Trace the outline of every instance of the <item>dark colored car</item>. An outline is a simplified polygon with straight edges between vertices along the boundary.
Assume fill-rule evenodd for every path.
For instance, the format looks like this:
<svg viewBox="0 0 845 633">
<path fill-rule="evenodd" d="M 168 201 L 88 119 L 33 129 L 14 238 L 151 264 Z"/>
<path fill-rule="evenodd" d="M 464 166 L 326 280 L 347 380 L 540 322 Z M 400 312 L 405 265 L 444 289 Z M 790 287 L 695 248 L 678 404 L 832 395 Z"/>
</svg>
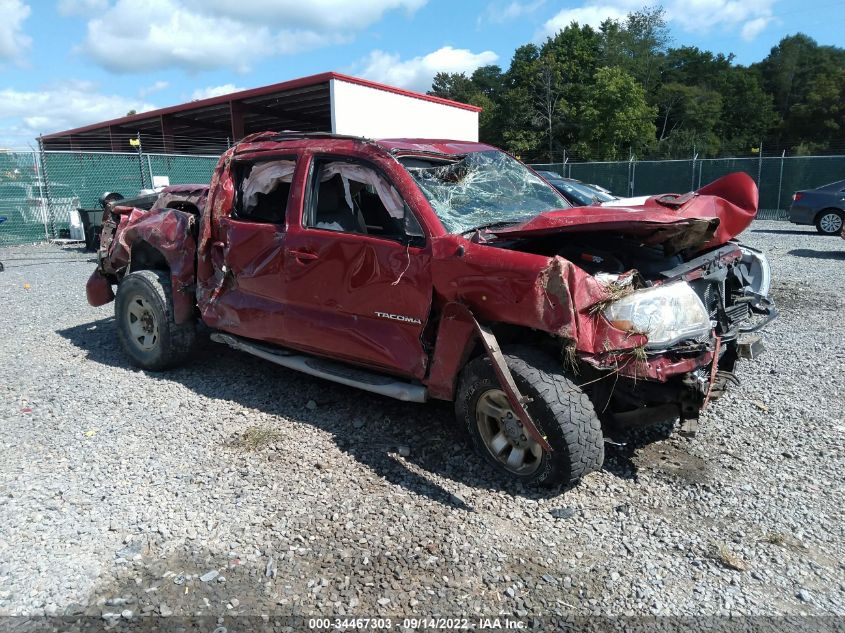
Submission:
<svg viewBox="0 0 845 633">
<path fill-rule="evenodd" d="M 757 187 L 747 174 L 731 174 L 691 194 L 655 196 L 635 209 L 569 206 L 557 191 L 522 163 L 489 145 L 459 141 L 407 139 L 372 140 L 334 135 L 267 132 L 248 136 L 222 156 L 209 185 L 167 187 L 147 209 L 112 205 L 103 224 L 98 267 L 87 283 L 88 302 L 95 307 L 115 300 L 116 332 L 131 363 L 149 370 L 163 370 L 187 359 L 201 323 L 211 330 L 211 339 L 285 367 L 381 395 L 414 402 L 436 399 L 454 402 L 456 415 L 485 459 L 525 483 L 570 484 L 603 465 L 605 424 L 638 425 L 680 418 L 690 432 L 702 407 L 731 383 L 737 358 L 760 352 L 759 329 L 777 313 L 765 296 L 771 275 L 765 257 L 734 240 L 755 218 Z"/>
<path fill-rule="evenodd" d="M 792 223 L 804 225 L 815 225 L 819 233 L 826 235 L 841 235 L 845 226 L 845 180 L 840 180 L 814 189 L 797 191 L 793 196 L 793 201 L 789 210 L 789 218 Z"/>
<path fill-rule="evenodd" d="M 563 177 L 555 172 L 547 171 L 538 171 L 537 173 L 547 180 L 551 185 L 561 193 L 572 206 L 586 206 L 598 204 L 618 199 L 606 190 L 590 184 L 585 183 L 576 179 Z"/>
</svg>

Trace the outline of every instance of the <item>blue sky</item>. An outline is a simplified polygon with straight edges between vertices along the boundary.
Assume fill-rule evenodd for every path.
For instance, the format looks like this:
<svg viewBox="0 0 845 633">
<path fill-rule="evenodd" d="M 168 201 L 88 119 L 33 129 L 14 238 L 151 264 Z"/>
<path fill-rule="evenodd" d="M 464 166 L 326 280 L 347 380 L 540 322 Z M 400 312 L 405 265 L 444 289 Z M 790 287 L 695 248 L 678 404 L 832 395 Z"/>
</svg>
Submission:
<svg viewBox="0 0 845 633">
<path fill-rule="evenodd" d="M 646 3 L 636 0 L 234 0 L 0 0 L 0 147 L 26 147 L 39 132 L 47 133 L 122 115 L 130 109 L 143 110 L 329 70 L 337 70 L 412 89 L 426 90 L 435 71 L 471 71 L 481 64 L 496 63 L 506 68 L 515 47 L 529 41 L 538 41 L 573 20 L 596 24 L 606 17 L 618 18 Z M 674 45 L 691 45 L 736 55 L 740 64 L 760 60 L 784 35 L 802 31 L 824 44 L 840 44 L 845 15 L 845 1 L 816 0 L 664 0 Z"/>
</svg>

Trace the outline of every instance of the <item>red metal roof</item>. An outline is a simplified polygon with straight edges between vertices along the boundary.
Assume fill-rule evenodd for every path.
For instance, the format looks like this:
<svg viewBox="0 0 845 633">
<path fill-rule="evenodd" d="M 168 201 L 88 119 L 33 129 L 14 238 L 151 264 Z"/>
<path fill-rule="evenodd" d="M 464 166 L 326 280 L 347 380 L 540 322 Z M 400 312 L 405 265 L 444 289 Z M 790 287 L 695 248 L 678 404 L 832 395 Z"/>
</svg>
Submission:
<svg viewBox="0 0 845 633">
<path fill-rule="evenodd" d="M 153 119 L 159 116 L 189 111 L 289 90 L 323 84 L 333 79 L 387 92 L 475 112 L 479 112 L 483 109 L 476 106 L 400 88 L 336 72 L 326 72 L 256 88 L 249 89 L 144 112 L 137 114 L 104 121 L 64 131 L 44 135 L 43 138 L 48 140 L 114 126 L 123 126 L 131 123 Z"/>
</svg>

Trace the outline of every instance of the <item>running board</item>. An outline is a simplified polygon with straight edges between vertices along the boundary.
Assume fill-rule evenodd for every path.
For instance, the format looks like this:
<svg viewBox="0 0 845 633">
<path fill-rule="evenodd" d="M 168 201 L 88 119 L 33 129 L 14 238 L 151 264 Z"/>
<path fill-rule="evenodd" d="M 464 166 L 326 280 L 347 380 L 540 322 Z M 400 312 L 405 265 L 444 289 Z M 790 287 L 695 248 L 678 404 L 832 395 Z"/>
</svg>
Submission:
<svg viewBox="0 0 845 633">
<path fill-rule="evenodd" d="M 301 354 L 282 348 L 275 348 L 263 345 L 229 334 L 214 332 L 210 337 L 212 341 L 226 344 L 234 349 L 246 352 L 274 363 L 306 374 L 403 401 L 423 403 L 427 401 L 427 390 L 424 386 L 398 380 L 392 377 L 371 372 L 313 356 Z"/>
</svg>

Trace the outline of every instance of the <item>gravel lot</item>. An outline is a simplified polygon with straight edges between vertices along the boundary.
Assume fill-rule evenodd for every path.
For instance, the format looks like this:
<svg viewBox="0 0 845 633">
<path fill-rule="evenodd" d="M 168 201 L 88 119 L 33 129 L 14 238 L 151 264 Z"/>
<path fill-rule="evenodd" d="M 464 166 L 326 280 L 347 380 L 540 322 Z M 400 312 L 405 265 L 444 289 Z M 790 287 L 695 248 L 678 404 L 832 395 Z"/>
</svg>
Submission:
<svg viewBox="0 0 845 633">
<path fill-rule="evenodd" d="M 495 615 L 512 614 L 526 619 L 554 614 L 589 615 L 845 614 L 845 454 L 845 339 L 841 323 L 845 306 L 845 242 L 783 223 L 760 221 L 743 237 L 769 254 L 775 273 L 773 292 L 783 315 L 768 328 L 767 354 L 738 368 L 742 384 L 706 411 L 698 436 L 691 440 L 656 431 L 609 450 L 606 467 L 569 491 L 542 492 L 502 483 L 470 450 L 468 439 L 454 425 L 450 406 L 403 404 L 294 373 L 205 340 L 191 365 L 162 375 L 131 370 L 118 348 L 111 305 L 94 309 L 85 303 L 84 284 L 93 267 L 90 256 L 74 248 L 45 245 L 3 249 L 0 279 L 0 573 L 0 615 L 87 614 L 98 617 L 138 619 L 145 614 Z"/>
</svg>

